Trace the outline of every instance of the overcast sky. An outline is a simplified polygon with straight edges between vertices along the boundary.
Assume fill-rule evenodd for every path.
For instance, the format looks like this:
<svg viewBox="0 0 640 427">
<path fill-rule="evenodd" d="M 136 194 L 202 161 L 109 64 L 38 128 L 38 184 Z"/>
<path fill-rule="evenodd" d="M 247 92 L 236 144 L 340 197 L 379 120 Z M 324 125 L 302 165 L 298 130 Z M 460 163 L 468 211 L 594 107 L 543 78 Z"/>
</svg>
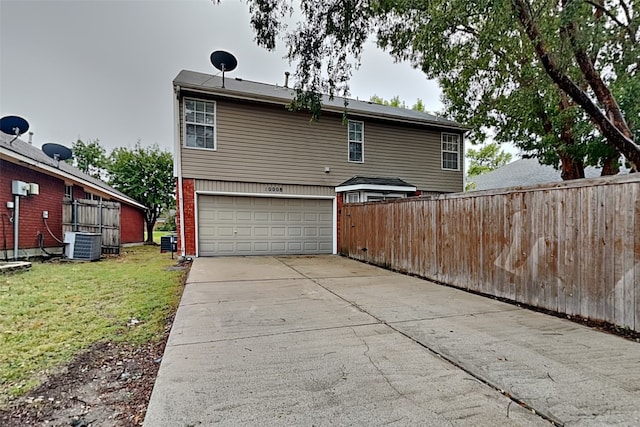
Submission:
<svg viewBox="0 0 640 427">
<path fill-rule="evenodd" d="M 209 62 L 210 52 L 221 49 L 231 51 L 238 58 L 238 68 L 227 76 L 274 84 L 283 84 L 285 70 L 294 70 L 283 57 L 286 52 L 282 44 L 275 53 L 256 46 L 250 25 L 247 5 L 237 0 L 224 0 L 217 6 L 209 0 L 44 0 L 0 0 L 0 115 L 18 114 L 29 121 L 36 146 L 48 142 L 58 142 L 69 146 L 78 138 L 85 140 L 99 139 L 106 148 L 133 145 L 139 138 L 145 146 L 155 143 L 171 151 L 173 146 L 172 79 L 183 69 L 214 74 L 218 72 Z M 429 111 L 441 110 L 440 92 L 436 84 L 406 64 L 395 64 L 390 56 L 370 44 L 365 51 L 361 69 L 356 71 L 351 83 L 352 98 L 368 99 L 374 93 L 386 99 L 398 95 L 410 105 L 421 97 Z"/>
</svg>

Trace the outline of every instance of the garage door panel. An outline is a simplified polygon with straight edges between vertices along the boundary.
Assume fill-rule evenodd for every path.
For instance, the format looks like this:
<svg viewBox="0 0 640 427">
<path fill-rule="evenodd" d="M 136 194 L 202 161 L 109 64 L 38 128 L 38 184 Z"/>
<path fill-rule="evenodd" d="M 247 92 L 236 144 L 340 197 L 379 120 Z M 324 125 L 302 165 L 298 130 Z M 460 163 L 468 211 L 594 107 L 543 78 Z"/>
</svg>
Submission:
<svg viewBox="0 0 640 427">
<path fill-rule="evenodd" d="M 298 237 L 302 236 L 302 229 L 299 227 L 288 227 L 287 232 L 288 236 L 293 237 Z"/>
<path fill-rule="evenodd" d="M 333 204 L 331 200 L 307 199 L 270 198 L 231 196 L 199 196 L 198 205 L 198 230 L 199 254 L 204 256 L 219 255 L 300 254 L 333 253 Z"/>
<path fill-rule="evenodd" d="M 260 211 L 256 211 L 254 217 L 257 222 L 265 222 L 269 221 L 270 216 L 268 212 Z"/>
<path fill-rule="evenodd" d="M 234 212 L 232 211 L 221 210 L 217 212 L 216 216 L 214 211 L 213 215 L 211 215 L 211 219 L 213 220 L 228 221 L 233 221 L 234 219 Z"/>
<path fill-rule="evenodd" d="M 255 227 L 254 230 L 254 236 L 257 237 L 269 237 L 269 227 L 265 227 L 259 226 L 261 227 Z"/>
<path fill-rule="evenodd" d="M 326 227 L 322 227 L 318 229 L 319 231 L 320 236 L 326 237 L 333 236 L 333 229 L 331 228 Z"/>
<path fill-rule="evenodd" d="M 284 237 L 286 234 L 286 228 L 284 227 L 271 227 L 271 237 Z"/>
<path fill-rule="evenodd" d="M 236 214 L 236 220 L 240 222 L 244 222 L 251 221 L 253 217 L 253 212 L 251 211 L 238 211 Z"/>
</svg>

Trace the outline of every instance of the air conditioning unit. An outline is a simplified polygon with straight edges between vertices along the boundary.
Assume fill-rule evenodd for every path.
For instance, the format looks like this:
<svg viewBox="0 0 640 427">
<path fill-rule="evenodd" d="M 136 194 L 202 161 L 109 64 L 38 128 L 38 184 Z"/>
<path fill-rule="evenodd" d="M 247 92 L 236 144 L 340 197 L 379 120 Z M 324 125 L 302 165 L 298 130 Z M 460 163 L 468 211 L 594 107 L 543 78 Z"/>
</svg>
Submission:
<svg viewBox="0 0 640 427">
<path fill-rule="evenodd" d="M 70 259 L 77 260 L 92 261 L 99 260 L 101 256 L 101 244 L 102 236 L 98 233 L 74 232 L 65 232 L 64 238 L 65 248 L 65 256 Z"/>
</svg>

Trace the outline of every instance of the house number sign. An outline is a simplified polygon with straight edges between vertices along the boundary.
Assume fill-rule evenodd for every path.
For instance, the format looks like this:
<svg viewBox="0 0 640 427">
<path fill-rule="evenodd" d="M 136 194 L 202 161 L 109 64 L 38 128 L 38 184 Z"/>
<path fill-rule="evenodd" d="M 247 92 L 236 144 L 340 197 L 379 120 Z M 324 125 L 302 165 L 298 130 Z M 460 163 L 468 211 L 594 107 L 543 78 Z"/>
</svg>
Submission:
<svg viewBox="0 0 640 427">
<path fill-rule="evenodd" d="M 279 186 L 271 185 L 273 186 L 267 186 L 266 188 L 266 192 L 273 193 L 283 193 L 283 187 Z"/>
</svg>

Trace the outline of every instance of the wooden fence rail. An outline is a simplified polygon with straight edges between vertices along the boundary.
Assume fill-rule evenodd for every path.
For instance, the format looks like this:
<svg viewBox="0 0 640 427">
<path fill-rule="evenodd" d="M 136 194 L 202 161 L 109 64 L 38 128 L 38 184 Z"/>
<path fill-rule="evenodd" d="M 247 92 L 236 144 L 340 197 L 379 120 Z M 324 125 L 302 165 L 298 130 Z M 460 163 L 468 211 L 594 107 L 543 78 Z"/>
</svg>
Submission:
<svg viewBox="0 0 640 427">
<path fill-rule="evenodd" d="M 576 315 L 640 331 L 640 173 L 626 176 L 586 180 L 502 191 L 487 191 L 393 201 L 342 205 L 340 216 L 340 252 L 346 256 L 459 287 L 570 315 Z"/>
<path fill-rule="evenodd" d="M 120 203 L 113 202 L 77 199 L 73 201 L 69 200 L 63 202 L 63 233 L 69 231 L 76 231 L 102 234 L 102 253 L 114 254 L 118 254 L 120 249 Z"/>
</svg>

